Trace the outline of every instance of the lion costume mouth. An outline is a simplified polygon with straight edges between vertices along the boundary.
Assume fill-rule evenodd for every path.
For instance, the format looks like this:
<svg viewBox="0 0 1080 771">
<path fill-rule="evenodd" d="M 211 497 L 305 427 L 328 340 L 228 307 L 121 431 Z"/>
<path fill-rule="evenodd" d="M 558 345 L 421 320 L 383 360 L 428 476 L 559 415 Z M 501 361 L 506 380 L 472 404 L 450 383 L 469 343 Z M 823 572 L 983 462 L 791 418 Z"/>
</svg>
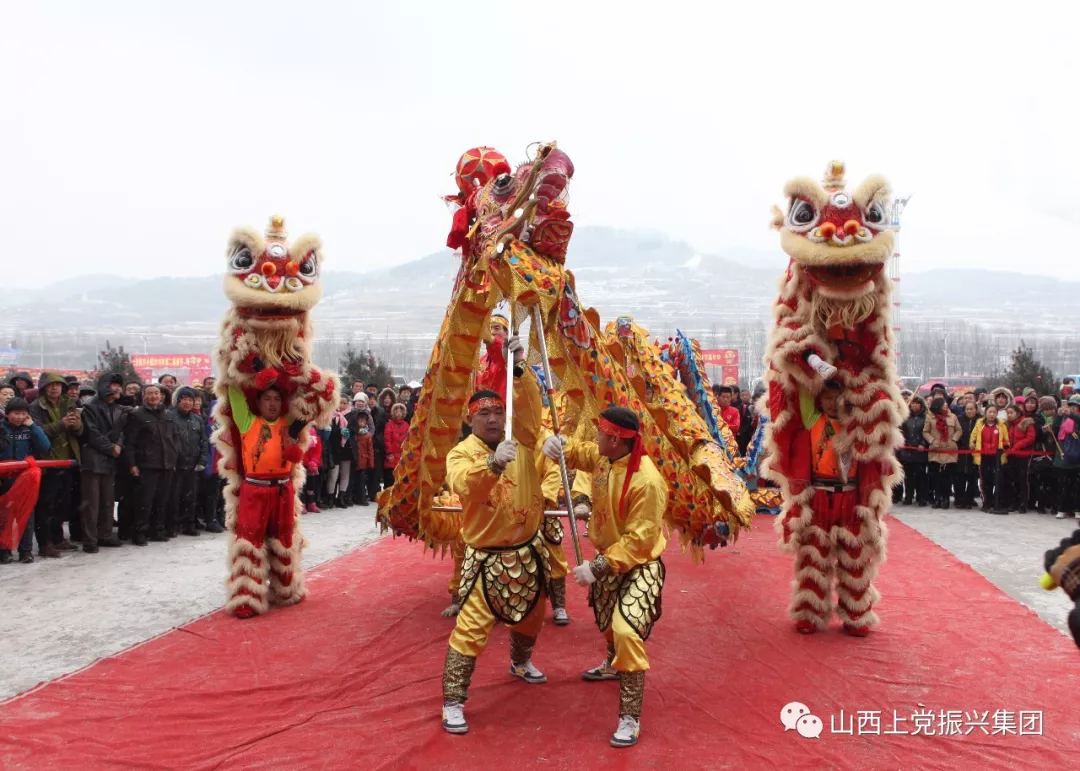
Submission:
<svg viewBox="0 0 1080 771">
<path fill-rule="evenodd" d="M 875 280 L 884 266 L 880 263 L 855 263 L 835 265 L 808 265 L 803 267 L 811 280 L 816 284 L 824 288 L 844 292 L 849 292 L 858 289 Z"/>
</svg>

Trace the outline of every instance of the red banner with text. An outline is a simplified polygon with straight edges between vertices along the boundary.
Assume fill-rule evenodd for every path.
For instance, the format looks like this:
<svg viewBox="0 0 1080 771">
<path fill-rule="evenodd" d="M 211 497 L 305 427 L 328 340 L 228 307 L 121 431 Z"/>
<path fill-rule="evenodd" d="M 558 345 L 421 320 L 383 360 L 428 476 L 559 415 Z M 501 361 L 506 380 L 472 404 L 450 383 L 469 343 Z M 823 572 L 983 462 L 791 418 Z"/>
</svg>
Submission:
<svg viewBox="0 0 1080 771">
<path fill-rule="evenodd" d="M 163 375 L 174 375 L 181 384 L 188 385 L 199 383 L 211 374 L 212 368 L 211 356 L 207 354 L 132 354 L 130 358 L 133 366 L 143 380 L 147 382 L 156 381 Z"/>
</svg>

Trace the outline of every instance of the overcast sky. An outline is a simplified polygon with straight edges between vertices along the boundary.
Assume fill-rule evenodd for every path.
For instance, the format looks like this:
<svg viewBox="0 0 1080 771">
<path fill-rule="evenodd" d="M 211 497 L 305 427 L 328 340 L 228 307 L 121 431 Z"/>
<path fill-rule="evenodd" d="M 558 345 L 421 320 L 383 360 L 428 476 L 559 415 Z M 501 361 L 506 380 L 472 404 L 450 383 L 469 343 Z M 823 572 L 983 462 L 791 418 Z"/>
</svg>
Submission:
<svg viewBox="0 0 1080 771">
<path fill-rule="evenodd" d="M 517 162 L 532 141 L 556 139 L 577 165 L 569 205 L 577 224 L 653 229 L 708 253 L 735 246 L 776 249 L 779 237 L 766 226 L 786 180 L 798 174 L 819 177 L 827 159 L 846 159 L 850 180 L 883 172 L 899 193 L 915 193 L 904 219 L 904 269 L 971 265 L 1075 278 L 1080 226 L 1080 171 L 1076 2 L 1007 4 L 1008 14 L 985 2 L 882 3 L 560 2 L 266 2 L 65 2 L 5 3 L 0 64 L 0 222 L 6 242 L 5 284 L 31 287 L 83 272 L 118 272 L 134 276 L 199 275 L 223 270 L 226 235 L 237 224 L 262 226 L 270 213 L 283 213 L 293 236 L 310 229 L 323 237 L 330 268 L 365 270 L 414 259 L 442 247 L 452 217 L 438 197 L 454 190 L 451 172 L 463 149 L 489 143 Z"/>
</svg>

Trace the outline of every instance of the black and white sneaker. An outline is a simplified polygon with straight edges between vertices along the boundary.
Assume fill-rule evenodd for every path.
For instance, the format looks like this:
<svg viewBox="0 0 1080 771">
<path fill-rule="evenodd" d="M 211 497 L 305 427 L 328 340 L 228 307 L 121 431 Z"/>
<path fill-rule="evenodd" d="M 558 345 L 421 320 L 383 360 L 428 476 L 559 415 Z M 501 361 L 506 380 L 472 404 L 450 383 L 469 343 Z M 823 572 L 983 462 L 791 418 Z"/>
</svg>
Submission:
<svg viewBox="0 0 1080 771">
<path fill-rule="evenodd" d="M 546 676 L 535 667 L 530 660 L 520 665 L 516 665 L 512 663 L 509 670 L 511 675 L 531 684 L 540 684 L 548 682 Z"/>
<path fill-rule="evenodd" d="M 620 717 L 617 729 L 611 738 L 610 742 L 611 746 L 618 748 L 630 747 L 637 744 L 640 731 L 640 725 L 637 719 L 628 715 L 624 715 Z"/>
<path fill-rule="evenodd" d="M 448 733 L 461 735 L 468 733 L 468 726 L 465 718 L 462 704 L 444 704 L 442 715 L 442 726 Z"/>
</svg>

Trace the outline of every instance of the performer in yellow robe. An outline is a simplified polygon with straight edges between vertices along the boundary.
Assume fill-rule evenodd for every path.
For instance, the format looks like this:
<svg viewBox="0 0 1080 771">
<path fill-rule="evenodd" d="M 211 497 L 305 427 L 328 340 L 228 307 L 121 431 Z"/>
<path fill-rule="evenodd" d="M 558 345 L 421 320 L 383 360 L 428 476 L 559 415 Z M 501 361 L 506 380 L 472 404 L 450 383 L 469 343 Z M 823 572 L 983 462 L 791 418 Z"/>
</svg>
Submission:
<svg viewBox="0 0 1080 771">
<path fill-rule="evenodd" d="M 482 653 L 497 620 L 510 626 L 510 673 L 528 683 L 546 683 L 546 677 L 530 662 L 533 649 L 543 624 L 548 569 L 548 550 L 540 528 L 543 518 L 543 496 L 535 457 L 540 437 L 542 399 L 535 375 L 523 364 L 523 351 L 516 337 L 510 339 L 509 350 L 514 352 L 514 388 L 513 437 L 505 437 L 505 404 L 496 392 L 485 390 L 475 393 L 468 404 L 471 435 L 453 449 L 447 457 L 447 480 L 452 491 L 460 496 L 463 509 L 462 539 L 465 546 L 459 590 L 460 611 L 450 638 L 443 679 L 443 729 L 460 735 L 468 731 L 463 708 L 477 657 Z"/>
<path fill-rule="evenodd" d="M 570 571 L 563 545 L 564 534 L 561 518 L 553 516 L 545 516 L 542 525 L 542 532 L 546 540 L 549 553 L 550 575 L 550 599 L 553 611 L 553 620 L 556 625 L 562 626 L 570 624 L 570 618 L 566 609 L 566 577 Z M 539 452 L 536 454 L 545 510 L 560 509 L 559 502 L 562 491 L 562 481 L 560 465 Z M 542 429 L 541 443 L 554 434 L 550 430 Z"/>
<path fill-rule="evenodd" d="M 498 366 L 499 360 L 505 366 L 505 358 L 500 356 L 499 350 L 509 336 L 510 315 L 508 310 L 501 304 L 493 310 L 489 319 L 487 346 L 488 350 L 480 359 L 477 369 L 473 375 L 474 384 L 478 378 L 485 380 L 497 378 L 505 379 L 505 367 Z M 453 572 L 447 588 L 451 598 L 451 604 L 441 612 L 443 618 L 455 617 L 460 609 L 458 591 L 460 584 L 462 564 L 464 557 L 465 544 L 460 536 L 451 544 L 450 550 L 453 561 Z M 562 576 L 566 575 L 565 567 Z M 560 623 L 557 617 L 554 622 Z M 491 387 L 486 385 L 480 387 Z"/>
<path fill-rule="evenodd" d="M 588 535 L 600 553 L 590 562 L 573 569 L 577 584 L 590 587 L 590 604 L 608 645 L 608 657 L 602 665 L 583 674 L 583 678 L 592 681 L 618 679 L 620 683 L 620 707 L 618 728 L 610 740 L 613 747 L 626 747 L 637 744 L 646 671 L 650 668 L 644 644 L 660 614 L 660 597 L 666 570 L 660 558 L 667 544 L 661 524 L 668 498 L 666 483 L 643 448 L 638 417 L 629 409 L 614 406 L 600 413 L 596 444 L 552 437 L 544 442 L 543 452 L 553 460 L 564 452 L 569 467 L 592 474 L 592 511 Z"/>
</svg>

